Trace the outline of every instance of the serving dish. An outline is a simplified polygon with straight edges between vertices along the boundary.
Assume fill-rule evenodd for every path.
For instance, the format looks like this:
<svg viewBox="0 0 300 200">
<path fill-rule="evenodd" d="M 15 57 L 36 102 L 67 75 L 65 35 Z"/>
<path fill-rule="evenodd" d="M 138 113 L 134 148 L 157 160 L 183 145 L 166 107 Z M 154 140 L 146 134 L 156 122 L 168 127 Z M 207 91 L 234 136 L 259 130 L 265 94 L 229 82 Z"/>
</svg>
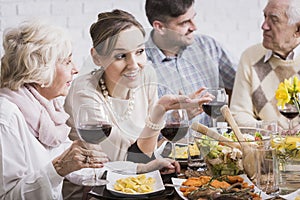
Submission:
<svg viewBox="0 0 300 200">
<path fill-rule="evenodd" d="M 271 196 L 270 196 L 260 190 L 255 186 L 254 185 L 255 193 L 260 193 L 261 196 L 263 200 L 273 197 Z M 172 183 L 175 185 L 182 185 L 183 182 L 187 180 L 187 179 L 172 178 Z M 180 187 L 175 187 L 175 190 L 180 197 L 185 200 L 188 200 L 188 198 L 184 196 L 182 192 L 180 191 Z M 243 174 L 238 176 L 242 177 L 244 180 L 245 183 L 246 181 L 249 185 L 253 185 L 253 184 L 247 176 L 248 175 Z"/>
<path fill-rule="evenodd" d="M 106 185 L 102 185 L 104 186 L 100 186 L 92 187 L 91 189 L 88 193 L 88 197 L 92 197 L 96 199 L 100 199 L 119 200 L 119 199 L 126 200 L 131 200 L 136 199 L 140 200 L 142 198 L 138 196 L 128 197 L 130 196 L 122 197 L 114 195 L 109 191 L 107 189 Z M 174 194 L 174 189 L 170 187 L 167 187 L 166 189 L 162 191 L 157 193 L 153 193 L 148 195 L 143 196 L 142 200 L 143 199 L 160 200 L 163 198 L 168 198 Z M 108 170 L 106 170 L 101 177 L 101 179 L 107 179 L 107 176 Z M 171 177 L 170 180 L 169 182 L 171 182 Z"/>
<path fill-rule="evenodd" d="M 285 199 L 290 199 L 299 200 L 300 198 L 300 189 L 297 190 L 289 194 L 285 195 L 281 195 L 279 196 Z"/>
<path fill-rule="evenodd" d="M 106 185 L 106 189 L 111 193 L 116 196 L 123 197 L 128 197 L 143 198 L 147 196 L 152 195 L 158 194 L 164 191 L 165 189 L 161 176 L 158 170 L 155 171 L 147 173 L 145 173 L 146 177 L 147 178 L 151 177 L 151 178 L 155 179 L 154 188 L 153 186 L 153 191 L 144 193 L 137 193 L 135 194 L 118 191 L 114 189 L 114 185 L 116 182 L 118 180 L 122 178 L 134 177 L 138 175 L 135 175 L 121 174 L 110 171 L 107 172 L 107 180 L 110 182 Z"/>
<path fill-rule="evenodd" d="M 176 161 L 178 161 L 180 163 L 181 167 L 185 167 L 187 166 L 188 158 L 187 150 L 188 148 L 187 144 L 181 143 L 180 142 L 175 144 L 176 152 Z M 162 145 L 159 147 L 155 153 L 156 158 L 157 157 L 170 158 L 172 159 L 173 157 L 171 150 L 172 152 L 172 146 L 170 142 L 168 141 L 164 141 Z M 198 157 L 200 153 L 198 149 L 198 147 L 196 147 L 196 144 L 194 144 L 198 151 L 199 152 L 194 152 L 196 153 L 195 156 Z"/>
</svg>

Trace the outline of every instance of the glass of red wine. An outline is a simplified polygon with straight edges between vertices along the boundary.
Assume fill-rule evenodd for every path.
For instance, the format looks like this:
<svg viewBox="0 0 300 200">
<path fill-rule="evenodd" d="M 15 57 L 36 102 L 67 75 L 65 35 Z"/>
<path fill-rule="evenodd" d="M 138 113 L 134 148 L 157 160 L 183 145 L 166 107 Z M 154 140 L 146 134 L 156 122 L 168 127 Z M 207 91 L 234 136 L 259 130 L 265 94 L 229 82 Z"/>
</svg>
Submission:
<svg viewBox="0 0 300 200">
<path fill-rule="evenodd" d="M 166 112 L 165 117 L 165 125 L 161 132 L 162 135 L 171 142 L 172 146 L 172 151 L 173 159 L 176 160 L 176 154 L 175 143 L 186 136 L 188 132 L 189 128 L 189 122 L 187 112 L 185 109 L 180 109 L 176 110 L 170 110 Z"/>
<path fill-rule="evenodd" d="M 296 105 L 287 103 L 283 106 L 284 107 L 280 106 L 278 108 L 279 112 L 285 117 L 288 119 L 289 127 L 288 134 L 292 135 L 292 128 L 293 130 L 292 119 L 293 119 L 299 115 L 299 113 Z"/>
<path fill-rule="evenodd" d="M 224 88 L 208 88 L 204 91 L 211 94 L 216 97 L 211 101 L 203 104 L 202 107 L 205 113 L 211 117 L 212 123 L 212 127 L 217 127 L 217 118 L 222 115 L 220 109 L 223 105 L 227 104 L 227 97 L 226 92 Z"/>
<path fill-rule="evenodd" d="M 79 107 L 76 124 L 76 128 L 80 139 L 88 143 L 93 144 L 98 144 L 107 138 L 110 134 L 112 127 L 111 123 L 109 121 L 107 112 L 104 103 L 99 103 L 95 104 L 84 104 Z M 94 169 L 94 174 L 93 179 L 84 180 L 81 185 L 88 186 L 98 186 L 107 184 L 109 182 L 106 180 L 98 179 L 95 168 Z"/>
</svg>

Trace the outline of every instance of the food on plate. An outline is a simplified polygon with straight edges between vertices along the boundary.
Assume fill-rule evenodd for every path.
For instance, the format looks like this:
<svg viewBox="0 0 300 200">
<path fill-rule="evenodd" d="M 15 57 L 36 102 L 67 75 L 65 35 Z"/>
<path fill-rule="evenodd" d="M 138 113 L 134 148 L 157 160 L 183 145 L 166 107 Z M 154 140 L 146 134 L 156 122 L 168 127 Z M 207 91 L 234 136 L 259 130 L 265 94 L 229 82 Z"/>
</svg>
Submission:
<svg viewBox="0 0 300 200">
<path fill-rule="evenodd" d="M 121 192 L 133 194 L 146 193 L 154 191 L 154 189 L 155 179 L 151 177 L 146 177 L 145 173 L 140 175 L 135 176 L 131 176 L 124 178 L 118 179 L 114 185 L 114 189 Z"/>
<path fill-rule="evenodd" d="M 184 186 L 192 186 L 201 187 L 203 185 L 207 184 L 211 179 L 211 177 L 209 176 L 201 176 L 199 177 L 193 177 L 189 178 L 184 182 L 181 184 Z"/>
<path fill-rule="evenodd" d="M 190 148 L 189 151 L 190 149 L 190 154 L 191 156 L 195 156 L 200 155 L 200 153 L 199 149 L 196 144 L 195 142 L 194 144 L 190 144 Z"/>
<path fill-rule="evenodd" d="M 185 170 L 184 174 L 185 178 L 196 177 L 204 176 L 209 175 L 210 175 L 209 171 L 208 170 L 204 170 L 198 171 L 192 169 L 188 169 L 186 170 Z"/>
<path fill-rule="evenodd" d="M 187 145 L 184 145 L 178 144 L 175 146 L 175 150 L 176 158 L 179 159 L 186 159 L 188 158 L 188 154 L 187 152 L 188 148 Z M 190 150 L 191 156 L 195 156 L 200 155 L 200 152 L 196 144 L 194 143 L 195 144 L 190 144 Z M 169 156 L 170 157 L 172 158 L 173 156 L 173 152 L 171 152 Z"/>
<path fill-rule="evenodd" d="M 250 185 L 246 182 L 245 182 L 243 178 L 239 176 L 232 176 L 226 175 L 215 178 L 209 176 L 193 177 L 189 178 L 181 184 L 185 187 L 180 187 L 180 190 L 183 194 L 186 197 L 190 200 L 207 199 L 248 199 L 261 200 L 262 198 L 256 193 L 254 193 L 254 185 Z"/>
<path fill-rule="evenodd" d="M 229 187 L 231 185 L 229 183 L 225 181 L 220 181 L 215 179 L 211 181 L 210 184 L 212 187 L 217 188 L 221 188 L 225 189 Z"/>
</svg>

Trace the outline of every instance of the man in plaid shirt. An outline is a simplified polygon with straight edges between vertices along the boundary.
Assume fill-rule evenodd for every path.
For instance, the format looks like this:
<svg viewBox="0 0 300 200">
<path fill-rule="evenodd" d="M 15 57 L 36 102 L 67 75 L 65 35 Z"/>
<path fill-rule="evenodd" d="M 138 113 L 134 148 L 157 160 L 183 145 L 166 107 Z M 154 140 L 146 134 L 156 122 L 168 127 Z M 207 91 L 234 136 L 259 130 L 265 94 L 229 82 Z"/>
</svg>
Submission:
<svg viewBox="0 0 300 200">
<path fill-rule="evenodd" d="M 154 27 L 146 44 L 146 53 L 148 58 L 152 63 L 157 73 L 159 89 L 159 96 L 169 93 L 180 93 L 188 95 L 193 94 L 202 87 L 224 87 L 230 96 L 232 90 L 236 71 L 236 65 L 232 60 L 227 51 L 222 48 L 220 44 L 210 37 L 205 35 L 195 35 L 196 27 L 194 20 L 196 13 L 194 9 L 194 0 L 146 0 L 146 14 L 150 23 Z M 209 117 L 200 109 L 197 111 L 193 111 L 188 114 L 192 117 L 198 116 L 192 120 L 196 120 L 210 127 L 211 121 Z"/>
</svg>

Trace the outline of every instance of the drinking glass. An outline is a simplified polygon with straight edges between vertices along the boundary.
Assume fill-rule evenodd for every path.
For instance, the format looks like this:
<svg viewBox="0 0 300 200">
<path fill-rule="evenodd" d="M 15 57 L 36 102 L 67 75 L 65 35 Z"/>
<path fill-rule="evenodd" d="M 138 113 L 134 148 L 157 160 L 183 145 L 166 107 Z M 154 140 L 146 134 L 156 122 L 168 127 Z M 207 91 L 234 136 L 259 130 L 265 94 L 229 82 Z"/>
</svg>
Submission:
<svg viewBox="0 0 300 200">
<path fill-rule="evenodd" d="M 271 143 L 272 147 L 275 151 L 274 168 L 277 186 L 278 186 L 280 195 L 284 195 L 289 194 L 295 191 L 300 188 L 300 154 L 298 145 L 300 142 L 300 136 L 296 135 L 289 135 L 279 134 L 272 138 Z"/>
<path fill-rule="evenodd" d="M 298 109 L 297 109 L 296 105 L 287 103 L 283 106 L 284 107 L 280 106 L 278 108 L 279 112 L 285 117 L 288 119 L 289 127 L 288 134 L 291 135 L 292 135 L 292 128 L 293 130 L 292 119 L 293 119 L 299 115 Z"/>
<path fill-rule="evenodd" d="M 209 88 L 205 91 L 215 96 L 215 98 L 211 101 L 202 105 L 204 112 L 211 117 L 212 121 L 212 127 L 217 127 L 217 118 L 222 115 L 220 108 L 227 103 L 227 101 L 226 92 L 224 88 Z"/>
<path fill-rule="evenodd" d="M 188 132 L 189 126 L 189 122 L 187 113 L 185 109 L 180 109 L 176 110 L 170 110 L 166 112 L 165 117 L 165 125 L 163 129 L 161 131 L 162 135 L 171 142 L 172 146 L 173 157 L 174 161 L 176 158 L 176 154 L 175 143 L 181 139 L 185 137 Z"/>
<path fill-rule="evenodd" d="M 258 120 L 256 123 L 256 127 L 258 130 L 261 129 L 270 131 L 271 134 L 274 135 L 272 134 L 277 134 L 278 132 L 278 124 L 276 120 Z"/>
<path fill-rule="evenodd" d="M 84 104 L 79 107 L 76 124 L 76 128 L 80 139 L 88 143 L 93 144 L 98 144 L 107 138 L 110 134 L 112 127 L 111 123 L 109 122 L 105 106 L 102 102 L 98 104 Z M 94 175 L 93 179 L 83 181 L 82 184 L 86 186 L 95 186 L 104 185 L 108 183 L 106 180 L 98 179 L 95 168 L 94 169 Z"/>
</svg>

